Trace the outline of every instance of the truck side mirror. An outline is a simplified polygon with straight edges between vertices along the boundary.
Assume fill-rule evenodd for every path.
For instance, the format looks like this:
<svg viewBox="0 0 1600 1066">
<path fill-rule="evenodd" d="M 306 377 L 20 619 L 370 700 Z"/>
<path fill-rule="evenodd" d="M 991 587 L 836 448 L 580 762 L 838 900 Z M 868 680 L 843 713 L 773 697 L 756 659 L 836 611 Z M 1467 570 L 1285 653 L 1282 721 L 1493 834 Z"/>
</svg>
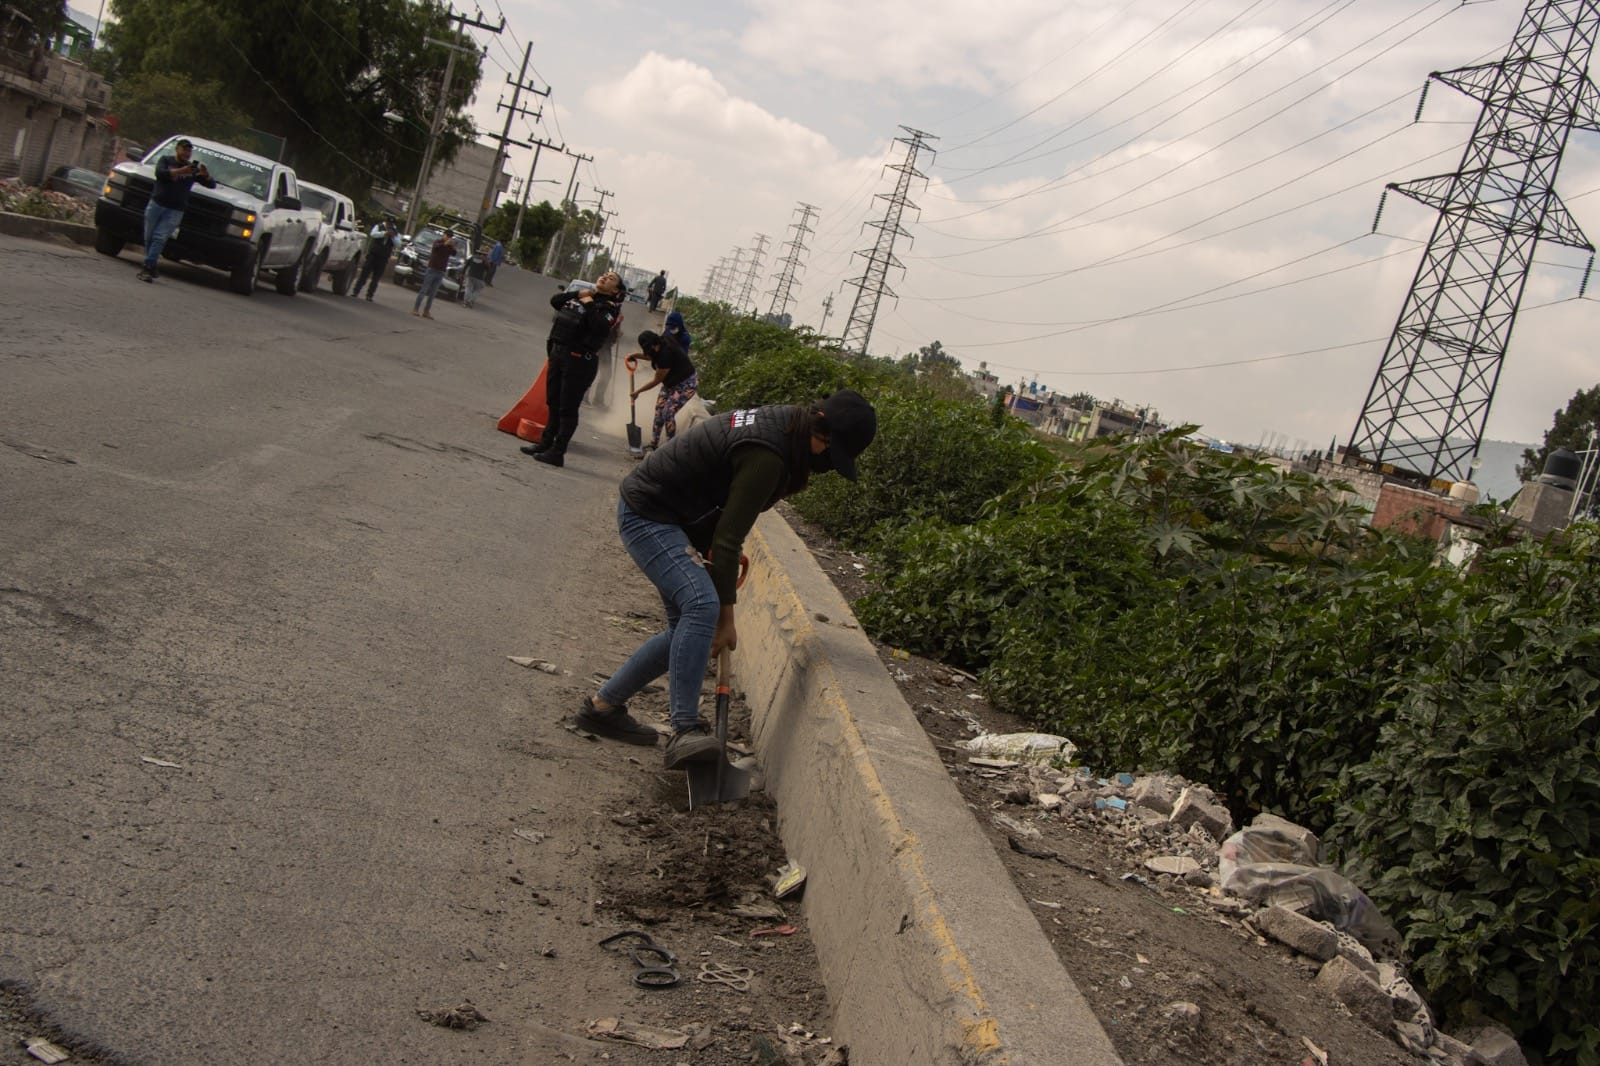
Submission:
<svg viewBox="0 0 1600 1066">
<path fill-rule="evenodd" d="M 284 195 L 280 195 L 274 201 L 274 208 L 299 211 L 302 207 L 301 200 L 295 197 Z"/>
</svg>

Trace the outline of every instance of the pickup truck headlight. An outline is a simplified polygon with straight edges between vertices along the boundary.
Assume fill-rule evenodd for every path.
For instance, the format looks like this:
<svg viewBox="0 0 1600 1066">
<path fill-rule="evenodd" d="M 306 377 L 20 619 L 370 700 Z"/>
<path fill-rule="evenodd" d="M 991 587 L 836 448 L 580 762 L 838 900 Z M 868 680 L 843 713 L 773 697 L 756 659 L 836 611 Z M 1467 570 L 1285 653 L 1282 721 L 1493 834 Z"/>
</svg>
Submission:
<svg viewBox="0 0 1600 1066">
<path fill-rule="evenodd" d="M 230 236 L 248 238 L 252 235 L 258 216 L 253 212 L 240 208 L 234 208 L 230 214 L 227 231 Z"/>
<path fill-rule="evenodd" d="M 121 202 L 124 198 L 127 186 L 126 178 L 114 170 L 108 177 L 101 194 L 113 202 Z"/>
</svg>

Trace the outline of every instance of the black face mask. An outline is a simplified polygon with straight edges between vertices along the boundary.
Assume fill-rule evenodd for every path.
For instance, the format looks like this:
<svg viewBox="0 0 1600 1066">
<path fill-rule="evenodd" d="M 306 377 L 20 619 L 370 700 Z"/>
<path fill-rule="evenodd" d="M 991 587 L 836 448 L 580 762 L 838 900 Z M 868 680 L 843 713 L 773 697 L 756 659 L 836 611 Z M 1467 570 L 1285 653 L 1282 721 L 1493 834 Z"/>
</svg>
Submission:
<svg viewBox="0 0 1600 1066">
<path fill-rule="evenodd" d="M 825 450 L 820 453 L 811 453 L 810 458 L 810 468 L 813 473 L 824 473 L 833 469 L 831 454 Z"/>
</svg>

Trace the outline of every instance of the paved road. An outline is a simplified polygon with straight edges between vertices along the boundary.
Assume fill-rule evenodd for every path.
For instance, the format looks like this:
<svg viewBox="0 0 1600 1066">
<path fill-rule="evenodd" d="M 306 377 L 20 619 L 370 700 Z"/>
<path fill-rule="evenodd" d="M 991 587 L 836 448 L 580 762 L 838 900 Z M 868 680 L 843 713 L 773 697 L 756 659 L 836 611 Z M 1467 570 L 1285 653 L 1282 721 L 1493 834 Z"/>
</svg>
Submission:
<svg viewBox="0 0 1600 1066">
<path fill-rule="evenodd" d="M 413 1010 L 473 1000 L 495 1019 L 470 1044 L 475 1061 L 527 1063 L 592 1054 L 563 1035 L 628 997 L 627 982 L 583 964 L 607 804 L 637 788 L 637 767 L 556 727 L 587 676 L 638 637 L 605 632 L 604 614 L 651 603 L 611 532 L 615 481 L 626 471 L 621 406 L 604 425 L 592 416 L 560 472 L 528 461 L 492 424 L 536 372 L 553 282 L 506 270 L 477 311 L 437 304 L 433 323 L 409 316 L 410 293 L 384 287 L 374 305 L 329 294 L 232 296 L 221 273 L 174 266 L 155 287 L 137 283 L 134 251 L 115 261 L 69 246 L 0 237 L 6 293 L 0 315 L 0 773 L 0 981 L 21 982 L 26 1002 L 83 1040 L 134 1063 L 459 1062 L 461 1035 L 418 1022 Z M 563 678 L 517 669 L 506 655 L 541 656 L 572 672 Z M 511 834 L 518 827 L 551 834 L 537 846 Z M 31 1062 L 7 1041 L 0 1062 Z"/>
</svg>

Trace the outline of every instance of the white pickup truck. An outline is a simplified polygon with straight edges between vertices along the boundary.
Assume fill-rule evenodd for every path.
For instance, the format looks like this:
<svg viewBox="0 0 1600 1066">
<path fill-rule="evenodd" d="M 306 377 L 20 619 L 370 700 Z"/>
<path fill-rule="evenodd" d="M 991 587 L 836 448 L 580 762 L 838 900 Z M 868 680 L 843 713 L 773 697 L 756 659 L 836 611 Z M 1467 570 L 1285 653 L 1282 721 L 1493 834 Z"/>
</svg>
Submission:
<svg viewBox="0 0 1600 1066">
<path fill-rule="evenodd" d="M 356 229 L 354 204 L 349 198 L 329 188 L 303 181 L 299 187 L 303 206 L 318 210 L 322 218 L 310 259 L 301 272 L 300 291 L 314 291 L 323 272 L 329 273 L 334 293 L 341 296 L 347 295 L 359 271 L 361 253 L 365 242 L 364 237 Z"/>
<path fill-rule="evenodd" d="M 224 144 L 190 136 L 194 161 L 204 163 L 218 187 L 194 186 L 182 222 L 163 248 L 163 257 L 220 268 L 230 273 L 230 286 L 234 292 L 250 296 L 260 279 L 271 276 L 279 293 L 293 296 L 314 248 L 322 217 L 319 211 L 302 206 L 296 174 L 289 166 Z M 117 256 L 126 244 L 143 244 L 144 213 L 155 184 L 155 165 L 163 155 L 171 155 L 180 136 L 173 136 L 155 147 L 139 163 L 121 162 L 112 169 L 95 208 L 96 249 L 103 254 Z"/>
</svg>

